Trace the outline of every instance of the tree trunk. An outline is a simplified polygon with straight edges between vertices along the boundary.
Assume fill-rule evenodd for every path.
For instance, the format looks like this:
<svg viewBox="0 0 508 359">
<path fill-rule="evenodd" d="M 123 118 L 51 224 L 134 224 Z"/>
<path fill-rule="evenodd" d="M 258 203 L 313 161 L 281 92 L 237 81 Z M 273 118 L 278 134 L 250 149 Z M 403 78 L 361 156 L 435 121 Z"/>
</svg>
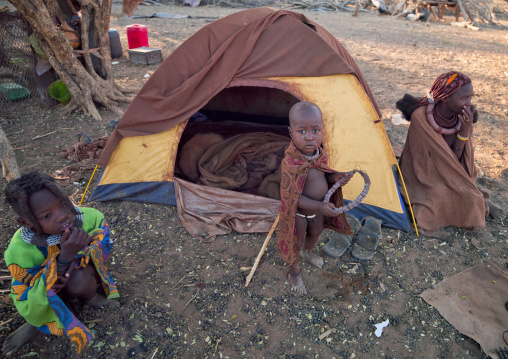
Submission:
<svg viewBox="0 0 508 359">
<path fill-rule="evenodd" d="M 8 0 L 30 24 L 42 48 L 48 57 L 50 63 L 58 75 L 65 83 L 71 94 L 71 100 L 62 111 L 68 113 L 74 110 L 81 110 L 86 114 L 90 114 L 95 120 L 102 120 L 95 104 L 100 104 L 120 115 L 124 114 L 117 102 L 129 102 L 133 99 L 128 94 L 136 91 L 122 88 L 115 83 L 111 74 L 111 64 L 110 43 L 108 35 L 112 0 L 83 0 L 78 2 L 71 0 Z M 54 21 L 55 16 L 61 24 L 70 24 L 72 15 L 81 9 L 81 20 L 79 26 L 81 37 L 81 46 L 77 52 L 71 47 L 63 32 Z M 100 55 L 94 59 L 93 48 Z M 83 54 L 82 60 L 78 59 L 77 54 Z"/>
<path fill-rule="evenodd" d="M 0 162 L 2 169 L 2 173 L 3 177 L 10 181 L 16 178 L 20 178 L 20 173 L 15 157 L 13 150 L 1 126 L 0 127 Z"/>
</svg>

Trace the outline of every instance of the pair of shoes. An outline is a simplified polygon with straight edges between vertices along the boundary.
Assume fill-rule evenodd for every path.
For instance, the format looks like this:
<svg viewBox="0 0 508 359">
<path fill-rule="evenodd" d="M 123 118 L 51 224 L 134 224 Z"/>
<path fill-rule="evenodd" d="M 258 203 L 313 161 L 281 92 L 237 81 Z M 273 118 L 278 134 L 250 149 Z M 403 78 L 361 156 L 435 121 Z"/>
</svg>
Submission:
<svg viewBox="0 0 508 359">
<path fill-rule="evenodd" d="M 319 239 L 330 238 L 326 244 L 323 248 L 322 251 L 326 254 L 334 258 L 339 258 L 350 246 L 352 242 L 353 236 L 357 234 L 360 231 L 361 227 L 360 221 L 355 217 L 349 214 L 347 216 L 348 223 L 352 226 L 353 235 L 346 235 L 330 230 L 324 230 Z"/>
<path fill-rule="evenodd" d="M 370 260 L 374 255 L 376 251 L 382 236 L 381 227 L 383 221 L 370 216 L 366 216 L 368 217 L 363 218 L 361 222 L 362 226 L 360 230 L 354 243 L 351 255 L 355 258 L 361 260 Z"/>
</svg>

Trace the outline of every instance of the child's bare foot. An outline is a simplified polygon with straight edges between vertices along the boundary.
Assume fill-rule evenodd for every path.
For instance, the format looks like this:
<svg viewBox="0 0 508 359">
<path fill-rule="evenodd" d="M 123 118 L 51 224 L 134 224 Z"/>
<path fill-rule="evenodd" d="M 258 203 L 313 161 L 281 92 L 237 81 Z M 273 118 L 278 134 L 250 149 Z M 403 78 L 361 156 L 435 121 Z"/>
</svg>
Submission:
<svg viewBox="0 0 508 359">
<path fill-rule="evenodd" d="M 318 255 L 312 253 L 312 251 L 302 250 L 300 253 L 302 258 L 309 262 L 315 266 L 319 268 L 322 268 L 324 264 L 324 262 L 323 258 Z"/>
<path fill-rule="evenodd" d="M 294 275 L 289 272 L 288 274 L 288 278 L 292 286 L 292 290 L 296 292 L 298 294 L 307 294 L 307 292 L 300 272 Z"/>
<path fill-rule="evenodd" d="M 23 324 L 23 325 L 10 335 L 8 336 L 3 345 L 2 350 L 3 354 L 8 357 L 15 353 L 19 349 L 40 333 L 34 326 L 28 323 Z"/>
<path fill-rule="evenodd" d="M 86 305 L 91 306 L 89 307 L 100 308 L 106 306 L 119 307 L 120 305 L 119 301 L 107 299 L 103 294 L 99 293 L 97 293 L 91 300 L 86 303 Z"/>
<path fill-rule="evenodd" d="M 485 200 L 489 208 L 489 216 L 493 218 L 494 219 L 501 219 L 505 217 L 506 215 L 506 213 L 503 208 L 502 208 L 491 201 L 492 200 L 487 199 Z"/>
</svg>

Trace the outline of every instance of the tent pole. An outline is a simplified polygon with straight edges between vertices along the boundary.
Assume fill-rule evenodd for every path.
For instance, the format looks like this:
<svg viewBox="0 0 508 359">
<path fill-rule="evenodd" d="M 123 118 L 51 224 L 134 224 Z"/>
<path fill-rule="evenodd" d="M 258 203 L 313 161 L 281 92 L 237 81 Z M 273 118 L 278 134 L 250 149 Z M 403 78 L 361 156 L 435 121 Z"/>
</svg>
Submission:
<svg viewBox="0 0 508 359">
<path fill-rule="evenodd" d="M 86 187 L 80 202 L 79 205 L 81 205 L 86 194 L 88 188 L 95 173 L 98 166 L 99 165 L 96 165 L 88 183 Z"/>
<path fill-rule="evenodd" d="M 245 288 L 249 285 L 249 284 L 259 264 L 261 258 L 265 251 L 269 241 L 278 223 L 280 215 L 280 211 L 276 217 L 272 226 L 259 253 L 249 274 L 246 280 Z"/>
<path fill-rule="evenodd" d="M 412 218 L 414 224 L 417 237 L 419 236 L 417 227 L 416 223 L 412 209 L 410 201 L 408 194 L 403 177 L 399 166 L 397 162 L 396 161 L 397 168 L 403 185 L 408 203 L 408 204 Z"/>
</svg>

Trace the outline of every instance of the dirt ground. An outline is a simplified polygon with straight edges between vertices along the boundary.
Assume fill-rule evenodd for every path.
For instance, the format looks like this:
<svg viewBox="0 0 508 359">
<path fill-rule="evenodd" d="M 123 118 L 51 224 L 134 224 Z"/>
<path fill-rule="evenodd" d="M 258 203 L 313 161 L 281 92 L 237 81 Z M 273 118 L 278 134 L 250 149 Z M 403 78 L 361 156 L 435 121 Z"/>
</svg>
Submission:
<svg viewBox="0 0 508 359">
<path fill-rule="evenodd" d="M 339 260 L 325 256 L 325 268 L 317 269 L 303 263 L 304 280 L 308 283 L 309 296 L 301 297 L 292 294 L 284 277 L 288 269 L 279 258 L 273 239 L 250 286 L 243 287 L 247 273 L 242 267 L 251 267 L 266 234 L 232 234 L 220 237 L 211 243 L 203 243 L 191 237 L 179 222 L 174 207 L 118 201 L 86 204 L 102 211 L 110 222 L 115 245 L 110 269 L 117 282 L 121 296 L 121 308 L 116 311 L 83 309 L 77 316 L 96 331 L 96 339 L 81 357 L 88 358 L 487 358 L 476 342 L 461 334 L 418 295 L 443 279 L 487 260 L 495 260 L 504 265 L 508 260 L 506 220 L 488 220 L 485 228 L 472 233 L 451 227 L 441 238 L 427 238 L 384 228 L 382 244 L 371 261 L 359 265 L 347 254 Z M 481 120 L 475 126 L 475 151 L 480 183 L 491 190 L 494 201 L 508 210 L 508 102 L 508 32 L 500 27 L 482 27 L 477 31 L 450 26 L 451 16 L 443 22 L 419 23 L 369 12 L 353 18 L 350 13 L 302 11 L 311 19 L 325 27 L 347 48 L 363 72 L 385 117 L 395 112 L 395 103 L 405 92 L 422 97 L 438 74 L 454 69 L 467 73 L 473 80 Z M 98 122 L 78 112 L 61 119 L 55 110 L 39 109 L 33 99 L 17 104 L 8 115 L 0 118 L 2 126 L 14 148 L 22 174 L 36 169 L 51 174 L 71 163 L 60 156 L 60 150 L 75 144 L 78 132 L 95 138 L 110 134 L 109 120 L 119 120 L 117 115 L 102 110 L 103 121 Z M 128 58 L 125 26 L 136 22 L 148 26 L 150 46 L 162 49 L 163 58 L 167 58 L 182 42 L 208 22 L 201 19 L 127 19 L 121 12 L 121 5 L 114 4 L 111 27 L 119 30 L 125 55 L 114 65 L 115 77 L 121 85 L 140 88 L 158 64 L 148 66 L 131 63 Z M 63 358 L 75 357 L 67 339 L 41 335 L 14 357 Z M 23 322 L 6 293 L 11 281 L 0 278 L 0 343 Z M 242 10 L 215 6 L 193 8 L 168 4 L 163 6 L 141 6 L 133 15 L 161 12 L 220 17 Z M 17 227 L 14 215 L 2 199 L 0 206 L 0 253 L 4 251 Z M 403 146 L 407 128 L 384 119 L 386 130 L 393 144 Z M 79 202 L 92 172 L 87 172 L 82 181 L 65 188 L 75 201 Z M 373 324 L 391 320 L 381 337 L 375 337 Z M 5 263 L 0 259 L 0 277 L 8 275 Z M 329 329 L 337 330 L 320 341 L 319 336 Z M 55 130 L 53 134 L 37 139 L 32 138 Z M 7 181 L 1 179 L 0 189 L 3 193 Z M 501 24 L 508 25 L 507 19 L 500 16 Z"/>
</svg>

